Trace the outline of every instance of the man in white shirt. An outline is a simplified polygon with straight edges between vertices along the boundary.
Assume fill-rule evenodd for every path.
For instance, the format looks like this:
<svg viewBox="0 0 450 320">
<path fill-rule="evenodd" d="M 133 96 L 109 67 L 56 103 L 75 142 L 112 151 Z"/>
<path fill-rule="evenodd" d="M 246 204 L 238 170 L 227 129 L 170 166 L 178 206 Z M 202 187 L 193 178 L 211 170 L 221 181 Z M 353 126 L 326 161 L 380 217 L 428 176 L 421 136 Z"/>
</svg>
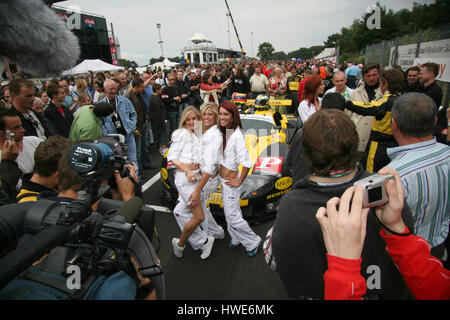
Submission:
<svg viewBox="0 0 450 320">
<path fill-rule="evenodd" d="M 257 96 L 261 94 L 265 95 L 267 91 L 267 86 L 269 82 L 267 78 L 264 74 L 261 73 L 261 68 L 256 66 L 254 74 L 251 77 L 249 81 L 250 82 L 252 97 L 255 100 Z"/>
<path fill-rule="evenodd" d="M 329 93 L 333 93 L 335 92 L 339 93 L 344 97 L 346 101 L 348 100 L 353 90 L 346 86 L 346 83 L 347 79 L 344 72 L 343 71 L 339 71 L 335 73 L 334 74 L 332 79 L 334 86 L 334 87 L 330 89 L 328 89 L 325 93 L 325 95 Z"/>
</svg>

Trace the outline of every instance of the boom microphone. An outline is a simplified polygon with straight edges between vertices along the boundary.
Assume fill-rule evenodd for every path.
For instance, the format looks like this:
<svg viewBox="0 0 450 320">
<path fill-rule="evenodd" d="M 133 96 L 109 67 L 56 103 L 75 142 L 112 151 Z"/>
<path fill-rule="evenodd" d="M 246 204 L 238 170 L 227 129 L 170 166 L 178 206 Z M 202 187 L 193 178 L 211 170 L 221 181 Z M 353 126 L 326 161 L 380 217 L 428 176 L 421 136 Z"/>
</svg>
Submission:
<svg viewBox="0 0 450 320">
<path fill-rule="evenodd" d="M 2 0 L 0 3 L 0 47 L 0 54 L 8 59 L 10 63 L 15 63 L 24 71 L 38 77 L 57 76 L 63 71 L 72 68 L 76 63 L 80 54 L 80 48 L 78 42 L 78 38 L 69 30 L 60 17 L 40 0 Z"/>
<path fill-rule="evenodd" d="M 133 197 L 124 204 L 114 215 L 114 217 L 119 216 L 120 216 L 124 217 L 127 223 L 133 223 L 140 213 L 143 206 L 143 201 L 141 198 L 137 197 Z"/>
</svg>

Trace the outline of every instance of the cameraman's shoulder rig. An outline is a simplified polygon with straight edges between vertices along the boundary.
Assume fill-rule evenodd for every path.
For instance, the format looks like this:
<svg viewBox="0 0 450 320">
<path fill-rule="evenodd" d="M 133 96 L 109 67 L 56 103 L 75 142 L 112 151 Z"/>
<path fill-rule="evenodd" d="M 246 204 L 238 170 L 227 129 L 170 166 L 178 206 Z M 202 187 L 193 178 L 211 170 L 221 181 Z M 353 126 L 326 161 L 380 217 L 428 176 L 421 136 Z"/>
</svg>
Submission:
<svg viewBox="0 0 450 320">
<path fill-rule="evenodd" d="M 135 224 L 127 223 L 125 218 L 119 214 L 111 217 L 105 217 L 97 212 L 91 213 L 85 220 L 86 212 L 85 204 L 80 201 L 75 201 L 65 207 L 51 200 L 40 200 L 35 206 L 26 221 L 27 232 L 34 235 L 47 226 L 52 225 L 67 225 L 70 229 L 70 234 L 65 241 L 50 251 L 48 255 L 36 264 L 29 268 L 14 281 L 9 284 L 8 291 L 14 295 L 14 290 L 43 293 L 58 299 L 84 300 L 91 299 L 97 300 L 104 299 L 135 299 L 139 293 L 138 288 L 140 283 L 136 270 L 130 260 L 130 256 L 134 257 L 139 267 L 138 272 L 144 277 L 151 277 L 151 281 L 158 289 L 160 298 L 164 298 L 164 280 L 162 271 L 150 241 L 146 234 Z"/>
</svg>

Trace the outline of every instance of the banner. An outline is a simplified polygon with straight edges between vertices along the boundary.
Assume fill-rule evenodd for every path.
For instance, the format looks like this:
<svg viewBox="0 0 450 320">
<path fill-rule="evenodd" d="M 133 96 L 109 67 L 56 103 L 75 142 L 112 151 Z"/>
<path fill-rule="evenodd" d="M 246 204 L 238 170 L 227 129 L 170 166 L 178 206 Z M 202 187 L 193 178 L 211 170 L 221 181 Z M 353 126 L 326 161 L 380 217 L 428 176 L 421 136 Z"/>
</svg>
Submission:
<svg viewBox="0 0 450 320">
<path fill-rule="evenodd" d="M 448 66 L 450 63 L 450 39 L 444 39 L 440 40 L 420 43 L 419 56 L 416 58 L 417 44 L 413 44 L 398 46 L 398 50 L 394 47 L 391 48 L 390 62 L 390 66 L 397 65 L 401 66 L 404 71 L 411 67 L 428 62 L 433 62 L 440 65 L 440 71 L 438 77 L 435 78 L 441 81 L 450 82 Z"/>
</svg>

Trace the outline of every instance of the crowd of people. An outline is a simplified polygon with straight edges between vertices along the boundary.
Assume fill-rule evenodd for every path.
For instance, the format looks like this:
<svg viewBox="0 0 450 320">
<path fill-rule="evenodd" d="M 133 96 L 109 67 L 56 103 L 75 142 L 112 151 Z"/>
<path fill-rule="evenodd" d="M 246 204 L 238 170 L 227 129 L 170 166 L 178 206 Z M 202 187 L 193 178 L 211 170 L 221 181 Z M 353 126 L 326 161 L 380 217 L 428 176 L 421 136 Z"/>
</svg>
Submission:
<svg viewBox="0 0 450 320">
<path fill-rule="evenodd" d="M 450 157 L 449 108 L 441 107 L 442 91 L 435 80 L 439 70 L 436 64 L 428 63 L 403 71 L 399 68 L 383 68 L 377 63 L 337 65 L 326 61 L 256 61 L 231 64 L 181 66 L 168 70 L 102 72 L 38 82 L 16 77 L 1 88 L 0 125 L 1 162 L 0 171 L 3 203 L 36 201 L 47 198 L 69 201 L 75 199 L 82 186 L 78 176 L 68 168 L 67 151 L 75 142 L 98 139 L 109 134 L 124 135 L 132 175 L 136 182 L 145 179 L 144 171 L 155 168 L 150 158 L 152 144 L 177 167 L 175 183 L 180 196 L 173 212 L 182 234 L 172 239 L 173 254 L 181 259 L 187 242 L 195 250 L 201 250 L 201 259 L 209 258 L 215 239 L 224 239 L 225 231 L 215 220 L 206 204 L 209 195 L 221 184 L 224 213 L 232 249 L 242 245 L 250 257 L 256 256 L 262 241 L 243 217 L 239 203 L 240 187 L 253 166 L 246 148 L 238 109 L 231 99 L 237 94 L 251 100 L 263 94 L 271 99 L 291 100 L 290 106 L 275 110 L 297 115 L 299 129 L 291 143 L 282 171 L 293 178 L 293 190 L 282 197 L 274 225 L 269 231 L 263 247 L 266 260 L 278 273 L 290 297 L 295 299 L 352 298 L 373 298 L 398 299 L 412 297 L 449 299 L 450 293 L 449 273 L 441 266 L 424 275 L 419 267 L 408 270 L 408 260 L 420 265 L 447 259 L 450 216 Z M 355 182 L 377 172 L 381 174 L 393 173 L 396 178 L 396 186 L 388 185 L 389 203 L 381 208 L 367 210 L 357 200 L 362 190 L 352 187 Z M 126 201 L 135 195 L 134 184 L 115 175 L 117 191 L 110 196 Z M 343 218 L 358 216 L 359 238 L 352 242 L 351 221 Z M 378 267 L 380 279 L 366 286 L 372 266 Z M 417 244 L 421 241 L 429 245 L 433 258 Z M 347 238 L 341 232 L 350 228 Z M 434 280 L 424 280 L 431 273 Z"/>
</svg>

